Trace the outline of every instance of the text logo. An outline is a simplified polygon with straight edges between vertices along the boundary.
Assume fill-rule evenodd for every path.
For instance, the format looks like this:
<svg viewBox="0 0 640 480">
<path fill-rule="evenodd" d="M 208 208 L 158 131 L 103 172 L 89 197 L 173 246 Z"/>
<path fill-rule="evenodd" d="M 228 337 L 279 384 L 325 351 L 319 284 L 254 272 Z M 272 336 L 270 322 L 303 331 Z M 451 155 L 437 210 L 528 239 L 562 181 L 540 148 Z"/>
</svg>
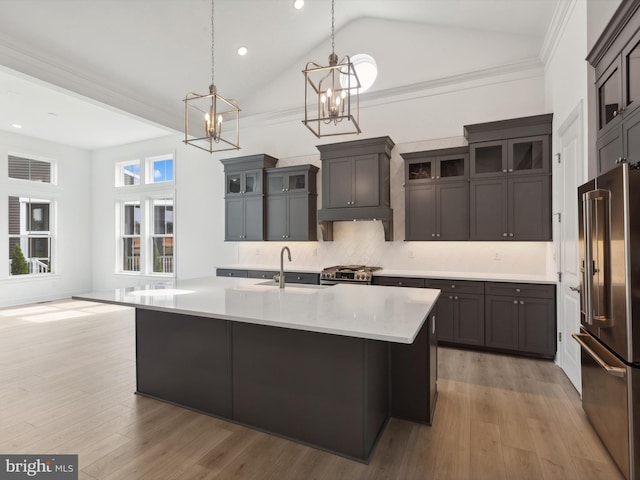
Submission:
<svg viewBox="0 0 640 480">
<path fill-rule="evenodd" d="M 53 480 L 78 480 L 78 455 L 4 455 L 0 454 L 0 480 L 40 479 Z"/>
</svg>

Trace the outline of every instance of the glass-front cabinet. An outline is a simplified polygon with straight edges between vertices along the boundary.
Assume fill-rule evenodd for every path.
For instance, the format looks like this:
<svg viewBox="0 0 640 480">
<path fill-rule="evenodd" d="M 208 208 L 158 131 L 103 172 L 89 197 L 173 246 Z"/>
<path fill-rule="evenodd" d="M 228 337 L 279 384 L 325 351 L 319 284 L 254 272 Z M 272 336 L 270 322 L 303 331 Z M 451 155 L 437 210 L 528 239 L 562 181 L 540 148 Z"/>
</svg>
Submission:
<svg viewBox="0 0 640 480">
<path fill-rule="evenodd" d="M 505 140 L 475 143 L 470 145 L 471 171 L 471 178 L 492 177 L 503 174 L 537 174 L 549 172 L 550 151 L 548 134 L 539 136 L 528 137 Z"/>
<path fill-rule="evenodd" d="M 463 180 L 468 179 L 468 169 L 469 159 L 467 147 L 456 147 L 452 148 L 421 152 L 416 152 L 401 154 L 405 162 L 405 184 L 409 185 L 436 181 L 440 182 L 445 181 Z"/>
<path fill-rule="evenodd" d="M 226 176 L 226 195 L 245 194 L 257 194 L 262 193 L 262 182 L 263 170 L 251 170 L 251 171 L 227 173 Z"/>
<path fill-rule="evenodd" d="M 630 112 L 633 108 L 634 110 L 640 102 L 640 31 L 635 36 L 629 43 L 622 54 L 623 70 L 625 74 L 623 78 L 624 84 L 624 101 L 625 109 Z"/>
<path fill-rule="evenodd" d="M 619 120 L 622 106 L 622 76 L 619 59 L 606 70 L 596 85 L 597 90 L 598 114 L 598 129 L 601 130 L 610 125 L 611 126 Z"/>
</svg>

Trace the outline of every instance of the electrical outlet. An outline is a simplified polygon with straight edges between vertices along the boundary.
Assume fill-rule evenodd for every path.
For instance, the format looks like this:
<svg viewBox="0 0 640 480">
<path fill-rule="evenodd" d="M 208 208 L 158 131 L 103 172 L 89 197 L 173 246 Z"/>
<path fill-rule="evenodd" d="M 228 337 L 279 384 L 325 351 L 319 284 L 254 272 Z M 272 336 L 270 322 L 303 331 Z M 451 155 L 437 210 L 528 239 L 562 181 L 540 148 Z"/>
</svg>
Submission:
<svg viewBox="0 0 640 480">
<path fill-rule="evenodd" d="M 494 261 L 501 261 L 501 257 L 499 253 L 497 252 L 496 252 L 493 258 Z"/>
</svg>

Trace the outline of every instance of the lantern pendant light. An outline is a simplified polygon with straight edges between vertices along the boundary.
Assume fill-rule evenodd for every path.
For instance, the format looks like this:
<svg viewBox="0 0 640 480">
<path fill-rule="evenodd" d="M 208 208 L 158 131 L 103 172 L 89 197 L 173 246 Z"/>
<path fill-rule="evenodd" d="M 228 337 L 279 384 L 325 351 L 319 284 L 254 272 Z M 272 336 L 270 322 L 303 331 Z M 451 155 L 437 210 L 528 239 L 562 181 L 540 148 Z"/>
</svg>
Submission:
<svg viewBox="0 0 640 480">
<path fill-rule="evenodd" d="M 202 94 L 188 93 L 185 98 L 185 138 L 184 143 L 191 145 L 211 153 L 220 151 L 239 150 L 239 107 L 235 100 L 227 99 L 218 94 L 214 79 L 214 0 L 211 0 L 211 81 L 208 94 Z"/>
<path fill-rule="evenodd" d="M 328 136 L 354 134 L 361 133 L 359 122 L 359 92 L 361 85 L 353 64 L 348 55 L 339 61 L 335 51 L 335 17 L 334 0 L 332 0 L 332 19 L 331 34 L 332 52 L 329 56 L 329 66 L 323 66 L 313 62 L 308 62 L 303 73 L 305 77 L 305 117 L 303 122 L 318 138 Z"/>
</svg>

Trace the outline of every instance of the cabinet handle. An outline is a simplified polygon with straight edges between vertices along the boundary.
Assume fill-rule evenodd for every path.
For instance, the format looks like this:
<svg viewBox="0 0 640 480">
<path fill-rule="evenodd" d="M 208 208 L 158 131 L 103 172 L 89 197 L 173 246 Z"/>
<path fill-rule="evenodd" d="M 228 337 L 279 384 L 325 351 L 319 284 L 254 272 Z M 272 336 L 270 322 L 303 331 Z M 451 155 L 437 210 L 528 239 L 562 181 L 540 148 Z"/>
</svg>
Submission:
<svg viewBox="0 0 640 480">
<path fill-rule="evenodd" d="M 503 237 L 507 237 L 507 233 L 503 233 Z"/>
<path fill-rule="evenodd" d="M 509 237 L 513 237 L 515 235 L 513 233 L 509 233 Z"/>
<path fill-rule="evenodd" d="M 441 177 L 439 176 L 434 177 L 437 179 L 438 179 Z"/>
<path fill-rule="evenodd" d="M 520 301 L 520 305 L 524 305 L 524 301 Z"/>
<path fill-rule="evenodd" d="M 234 273 L 230 272 L 229 271 L 228 276 L 233 276 L 233 274 Z"/>
<path fill-rule="evenodd" d="M 521 292 L 521 289 L 520 288 L 516 288 L 516 292 L 519 293 Z"/>
<path fill-rule="evenodd" d="M 283 187 L 282 191 L 285 192 L 286 191 Z"/>
<path fill-rule="evenodd" d="M 436 178 L 433 176 L 429 178 L 434 179 Z"/>
<path fill-rule="evenodd" d="M 620 164 L 626 162 L 627 159 L 624 157 L 618 157 L 615 162 L 616 164 Z"/>
<path fill-rule="evenodd" d="M 451 300 L 454 298 L 451 296 L 449 296 L 449 299 Z"/>
<path fill-rule="evenodd" d="M 513 172 L 513 168 L 509 168 L 508 171 L 509 172 Z"/>
<path fill-rule="evenodd" d="M 513 304 L 517 304 L 516 305 L 519 303 L 517 302 L 519 301 L 515 300 L 514 299 Z"/>
<path fill-rule="evenodd" d="M 436 237 L 440 237 L 440 233 L 438 233 L 437 232 Z"/>
<path fill-rule="evenodd" d="M 262 278 L 267 278 L 267 276 L 268 275 L 264 274 L 263 273 Z"/>
<path fill-rule="evenodd" d="M 457 300 L 458 300 L 458 296 L 454 296 L 454 299 Z"/>
<path fill-rule="evenodd" d="M 507 169 L 503 169 L 502 171 L 503 173 L 507 173 Z"/>
<path fill-rule="evenodd" d="M 451 288 L 454 289 L 455 287 L 455 285 L 451 285 Z"/>
<path fill-rule="evenodd" d="M 403 285 L 403 282 L 398 282 L 398 285 L 401 286 Z"/>
<path fill-rule="evenodd" d="M 430 235 L 433 237 L 435 237 L 435 234 L 433 233 Z"/>
<path fill-rule="evenodd" d="M 297 276 L 297 280 L 301 280 L 302 279 L 301 276 Z"/>
<path fill-rule="evenodd" d="M 282 238 L 286 238 L 285 235 L 282 235 Z"/>
</svg>

